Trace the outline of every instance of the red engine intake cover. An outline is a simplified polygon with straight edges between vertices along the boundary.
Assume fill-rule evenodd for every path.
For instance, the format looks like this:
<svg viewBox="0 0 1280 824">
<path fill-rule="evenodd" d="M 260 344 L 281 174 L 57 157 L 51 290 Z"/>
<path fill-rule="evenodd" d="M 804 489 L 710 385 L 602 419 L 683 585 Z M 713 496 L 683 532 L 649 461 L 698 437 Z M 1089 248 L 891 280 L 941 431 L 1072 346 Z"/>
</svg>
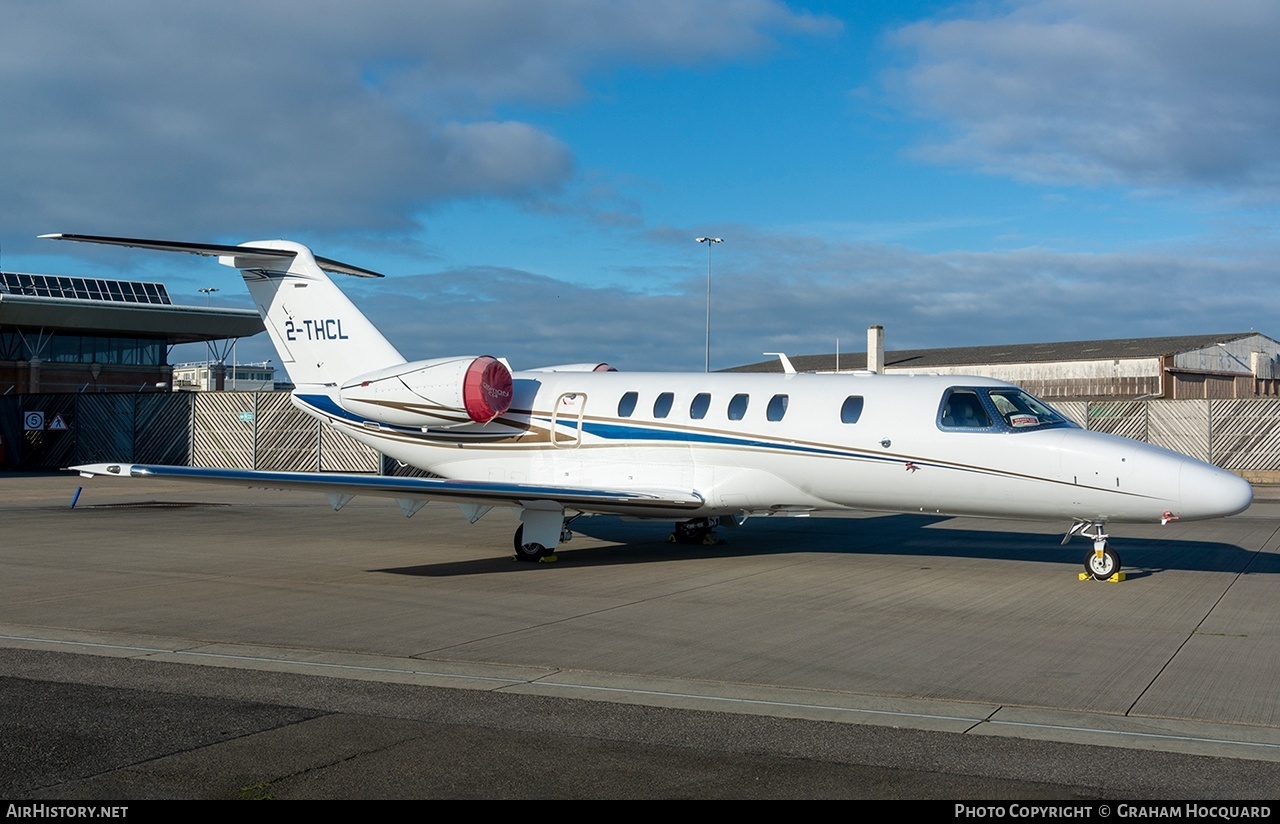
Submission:
<svg viewBox="0 0 1280 824">
<path fill-rule="evenodd" d="M 502 362 L 490 356 L 482 356 L 474 360 L 465 373 L 463 389 L 463 398 L 465 410 L 470 418 L 477 423 L 487 423 L 508 410 L 512 401 L 513 381 L 510 371 Z"/>
</svg>

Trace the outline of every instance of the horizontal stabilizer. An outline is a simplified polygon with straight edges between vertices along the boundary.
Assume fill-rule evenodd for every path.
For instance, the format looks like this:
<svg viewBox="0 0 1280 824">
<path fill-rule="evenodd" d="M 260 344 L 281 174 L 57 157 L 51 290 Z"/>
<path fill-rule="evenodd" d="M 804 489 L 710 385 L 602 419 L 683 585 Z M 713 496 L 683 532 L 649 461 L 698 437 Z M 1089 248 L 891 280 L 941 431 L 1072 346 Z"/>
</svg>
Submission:
<svg viewBox="0 0 1280 824">
<path fill-rule="evenodd" d="M 293 251 L 249 245 L 231 245 L 110 237 L 60 233 L 40 235 L 41 238 L 132 247 L 162 251 L 181 252 L 206 256 L 245 256 L 248 252 L 257 257 L 276 258 L 291 260 L 297 253 Z M 382 274 L 319 256 L 313 256 L 320 268 L 327 272 L 363 277 L 382 278 Z"/>
<path fill-rule="evenodd" d="M 254 488 L 309 490 L 343 496 L 370 495 L 404 500 L 413 498 L 461 503 L 523 507 L 538 501 L 552 501 L 564 508 L 594 513 L 639 515 L 645 511 L 695 510 L 703 506 L 704 499 L 694 491 L 647 489 L 625 490 L 532 484 L 450 480 L 430 478 L 324 473 L 279 472 L 134 464 L 93 464 L 69 467 L 86 477 L 100 476 L 178 480 Z"/>
</svg>

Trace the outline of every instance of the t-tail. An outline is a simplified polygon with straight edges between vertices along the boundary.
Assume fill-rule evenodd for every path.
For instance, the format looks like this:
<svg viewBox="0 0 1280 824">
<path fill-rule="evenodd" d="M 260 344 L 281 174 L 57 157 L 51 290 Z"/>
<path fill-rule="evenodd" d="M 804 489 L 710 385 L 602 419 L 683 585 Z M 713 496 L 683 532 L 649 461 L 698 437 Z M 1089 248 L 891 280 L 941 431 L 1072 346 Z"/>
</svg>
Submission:
<svg viewBox="0 0 1280 824">
<path fill-rule="evenodd" d="M 374 272 L 314 255 L 307 246 L 284 240 L 256 241 L 235 246 L 66 234 L 43 235 L 43 237 L 214 256 L 223 264 L 239 270 L 262 317 L 269 336 L 291 381 L 298 387 L 339 387 L 355 376 L 406 363 L 398 351 L 331 281 L 325 271 L 367 277 L 382 277 Z"/>
<path fill-rule="evenodd" d="M 289 377 L 297 387 L 320 385 L 341 386 L 346 380 L 375 369 L 401 364 L 406 361 L 375 327 L 330 280 L 307 247 L 290 241 L 273 240 L 244 244 L 249 250 L 219 257 L 219 263 L 239 269 Z M 290 258 L 260 255 L 266 249 L 290 252 Z"/>
</svg>

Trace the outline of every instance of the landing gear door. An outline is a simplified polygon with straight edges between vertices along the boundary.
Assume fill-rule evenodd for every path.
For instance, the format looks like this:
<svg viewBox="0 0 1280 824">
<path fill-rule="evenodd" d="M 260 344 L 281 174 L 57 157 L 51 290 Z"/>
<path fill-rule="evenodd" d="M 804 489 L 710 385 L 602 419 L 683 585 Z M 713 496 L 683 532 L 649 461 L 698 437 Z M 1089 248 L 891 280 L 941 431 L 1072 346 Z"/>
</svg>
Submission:
<svg viewBox="0 0 1280 824">
<path fill-rule="evenodd" d="M 586 399 L 586 395 L 582 393 L 565 393 L 558 398 L 552 415 L 552 431 L 553 445 L 562 448 L 576 448 L 581 442 L 582 423 Z"/>
</svg>

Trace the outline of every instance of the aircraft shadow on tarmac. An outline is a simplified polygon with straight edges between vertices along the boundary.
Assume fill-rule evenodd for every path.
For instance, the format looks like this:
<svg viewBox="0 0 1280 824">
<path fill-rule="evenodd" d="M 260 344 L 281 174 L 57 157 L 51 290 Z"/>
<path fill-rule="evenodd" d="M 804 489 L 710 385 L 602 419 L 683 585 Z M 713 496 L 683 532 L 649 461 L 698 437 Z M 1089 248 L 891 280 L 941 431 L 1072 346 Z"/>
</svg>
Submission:
<svg viewBox="0 0 1280 824">
<path fill-rule="evenodd" d="M 496 547 L 493 557 L 372 570 L 391 574 L 441 577 L 508 572 L 534 572 L 545 569 L 678 562 L 683 560 L 805 553 L 908 556 L 921 558 L 954 557 L 1049 563 L 1079 569 L 1090 542 L 1077 538 L 1060 547 L 1061 536 L 1050 533 L 995 531 L 930 527 L 953 520 L 943 516 L 901 514 L 860 518 L 754 518 L 740 528 L 718 530 L 725 542 L 709 546 L 668 543 L 671 526 L 602 516 L 581 519 L 572 525 L 574 534 L 613 544 L 604 546 L 560 545 L 556 564 L 519 563 Z M 1280 555 L 1254 552 L 1229 543 L 1191 540 L 1141 538 L 1124 534 L 1122 526 L 1113 534 L 1112 543 L 1121 556 L 1130 581 L 1168 570 L 1270 574 L 1280 573 Z"/>
</svg>

